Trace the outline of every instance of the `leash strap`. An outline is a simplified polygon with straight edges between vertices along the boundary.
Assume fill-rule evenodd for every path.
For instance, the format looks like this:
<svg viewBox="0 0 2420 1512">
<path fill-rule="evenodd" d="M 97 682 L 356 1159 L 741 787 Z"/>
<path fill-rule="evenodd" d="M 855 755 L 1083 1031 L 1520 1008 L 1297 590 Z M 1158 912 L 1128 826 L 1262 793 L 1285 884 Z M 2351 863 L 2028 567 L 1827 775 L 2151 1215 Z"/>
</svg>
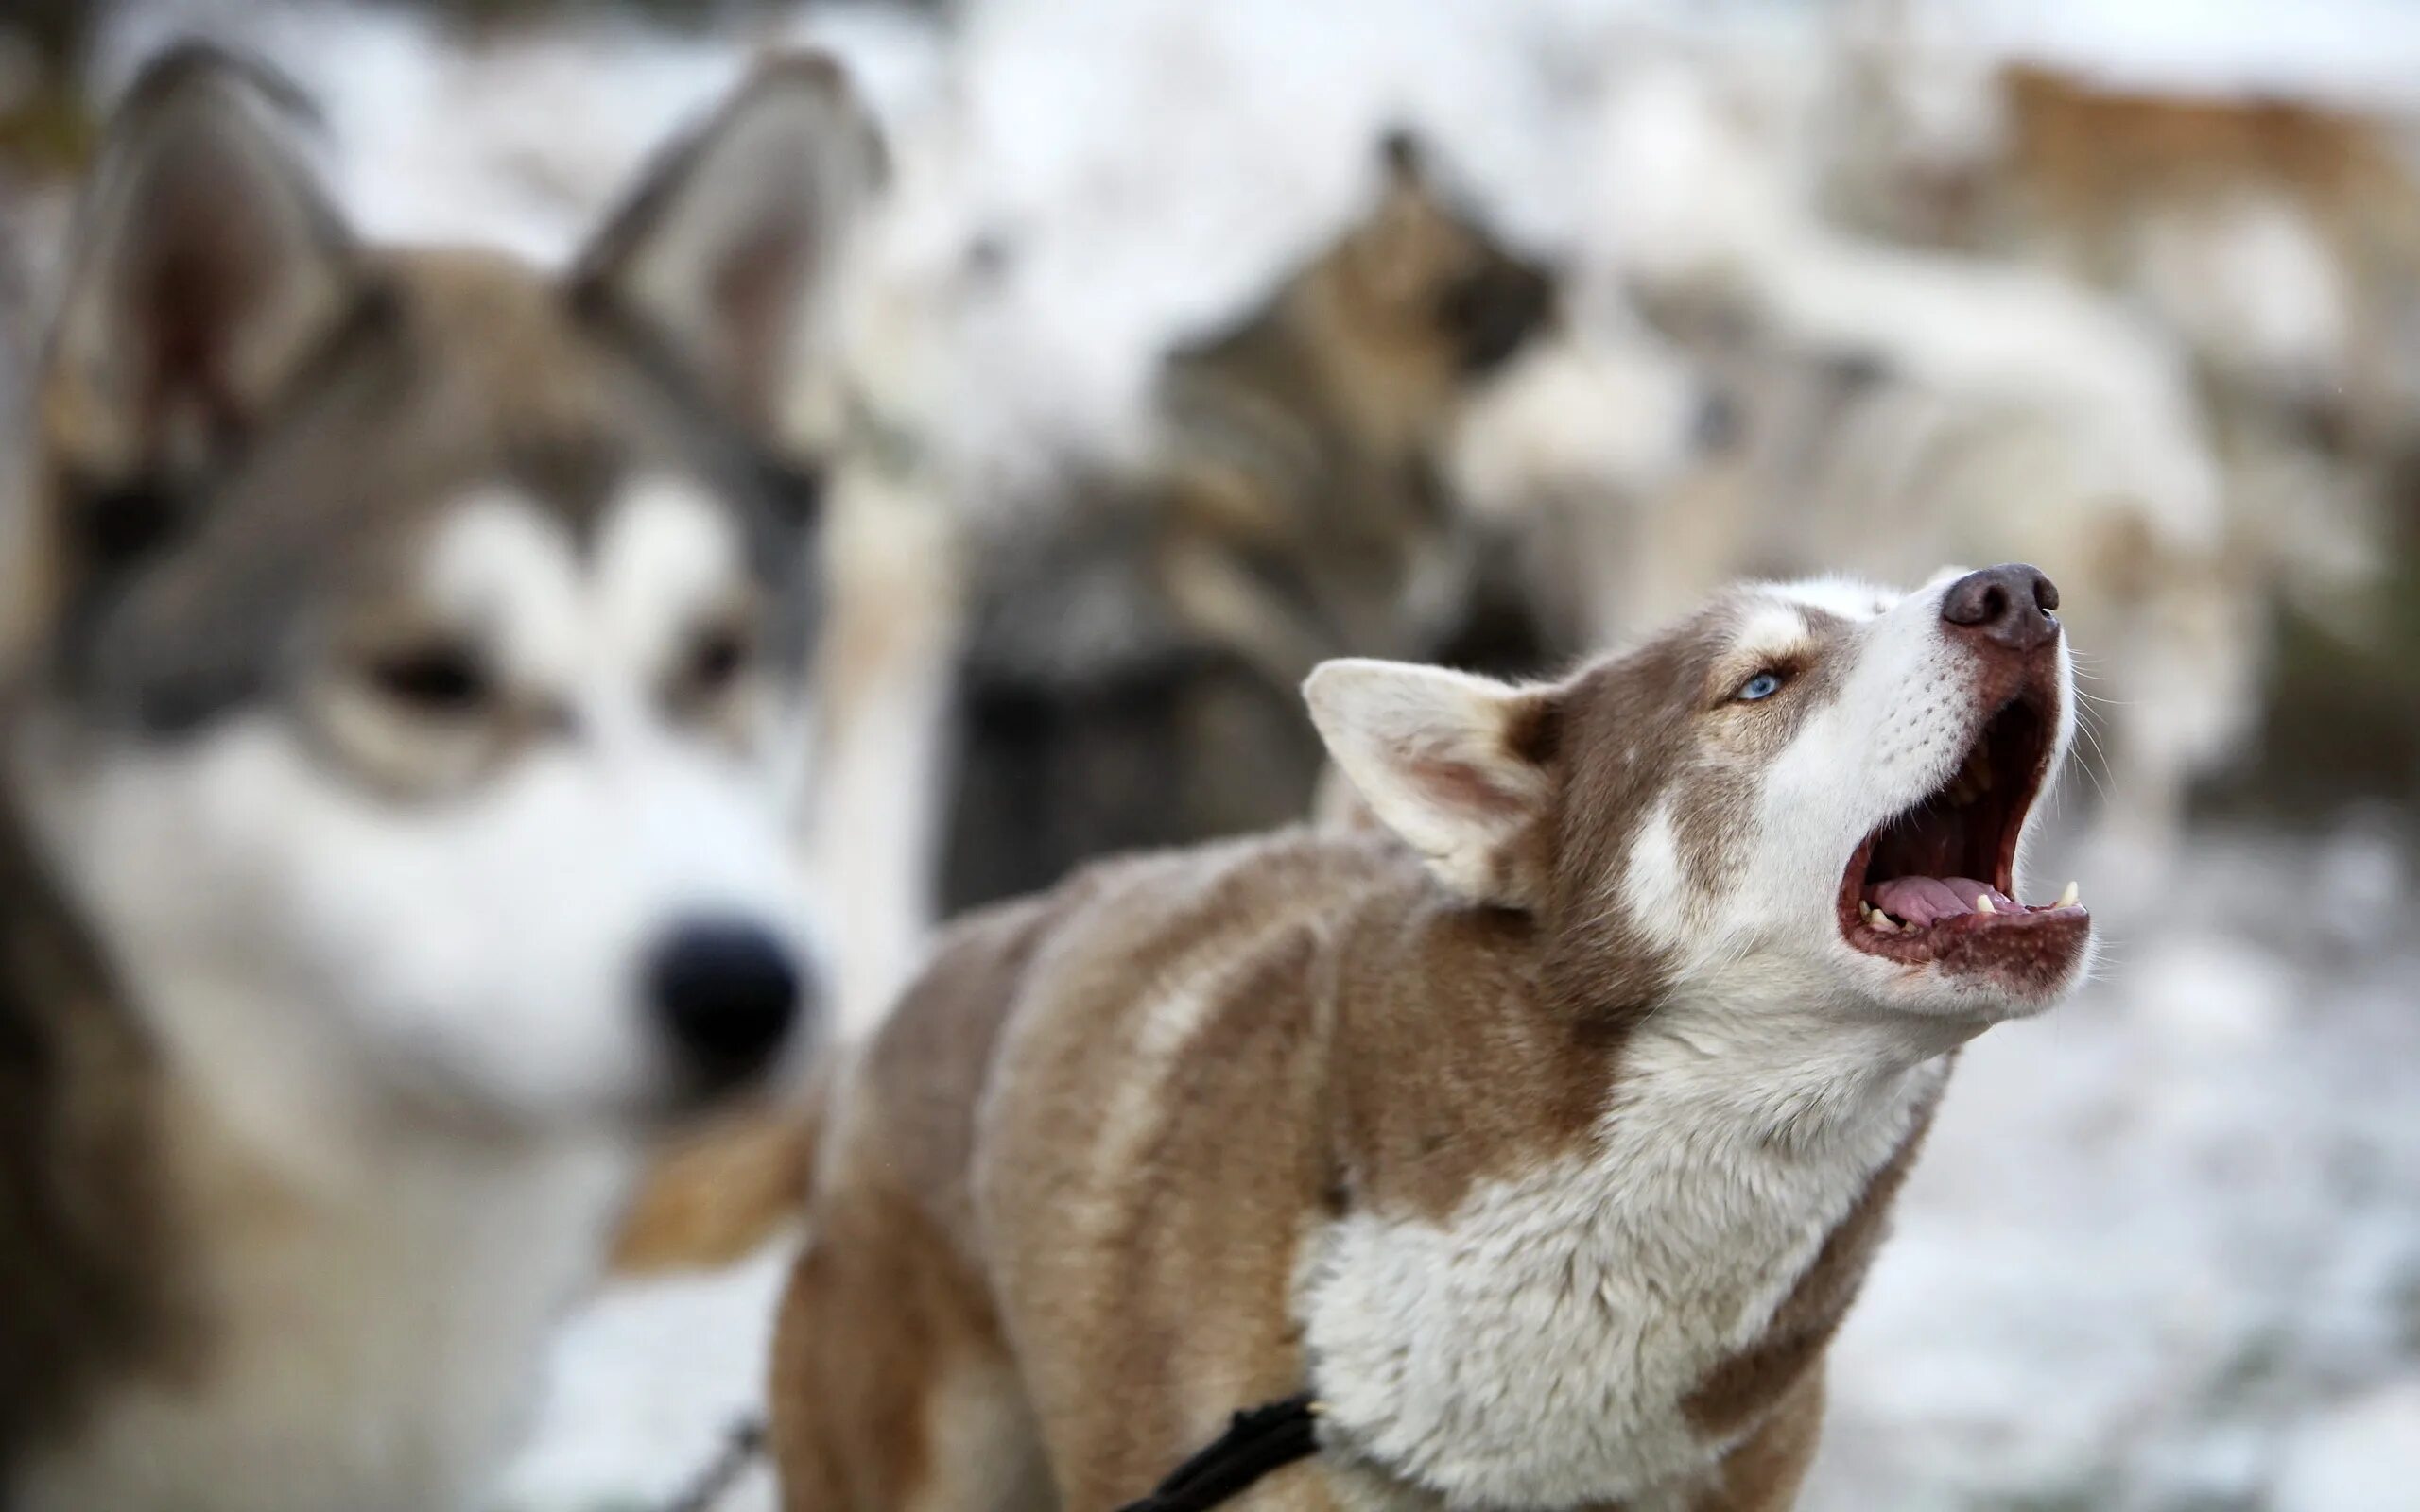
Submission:
<svg viewBox="0 0 2420 1512">
<path fill-rule="evenodd" d="M 1308 1392 L 1234 1414 L 1224 1434 L 1179 1466 L 1150 1494 L 1126 1505 L 1120 1512 L 1204 1512 L 1245 1491 L 1268 1474 L 1317 1453 L 1318 1405 Z"/>
<path fill-rule="evenodd" d="M 767 1451 L 768 1428 L 761 1419 L 752 1418 L 734 1424 L 718 1455 L 666 1507 L 665 1512 L 711 1512 L 721 1503 L 748 1469 Z"/>
</svg>

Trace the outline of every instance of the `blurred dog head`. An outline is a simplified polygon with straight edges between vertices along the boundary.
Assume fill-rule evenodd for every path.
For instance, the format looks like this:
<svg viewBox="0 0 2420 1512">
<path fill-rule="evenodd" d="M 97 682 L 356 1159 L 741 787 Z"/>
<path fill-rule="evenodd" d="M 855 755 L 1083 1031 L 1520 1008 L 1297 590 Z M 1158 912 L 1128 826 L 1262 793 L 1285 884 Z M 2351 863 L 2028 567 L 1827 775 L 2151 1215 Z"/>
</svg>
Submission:
<svg viewBox="0 0 2420 1512">
<path fill-rule="evenodd" d="M 1381 187 L 1375 201 L 1359 220 L 1305 269 L 1295 287 L 1302 315 L 1368 392 L 1433 398 L 1445 396 L 1509 361 L 1551 320 L 1558 298 L 1551 271 L 1508 245 L 1499 232 L 1444 186 L 1419 139 L 1398 129 L 1380 143 Z"/>
<path fill-rule="evenodd" d="M 805 713 L 798 694 L 816 623 L 814 474 L 777 447 L 772 418 L 817 346 L 818 305 L 881 164 L 877 139 L 838 71 L 820 58 L 768 64 L 709 123 L 661 159 L 562 278 L 477 252 L 374 249 L 356 241 L 298 150 L 299 101 L 247 64 L 194 47 L 155 64 L 131 94 L 89 188 L 60 315 L 40 379 L 35 516 L 17 587 L 31 610 L 9 649 L 20 718 L 11 775 L 41 847 L 175 1059 L 261 1096 L 378 1108 L 508 1127 L 675 1108 L 773 1063 L 815 1001 L 811 929 L 780 816 Z"/>
<path fill-rule="evenodd" d="M 1343 653 L 1431 656 L 1473 618 L 1478 531 L 1452 497 L 1443 463 L 1462 408 L 1545 330 L 1557 306 L 1555 279 L 1443 190 L 1415 142 L 1397 132 L 1380 144 L 1375 200 L 1266 298 L 1222 329 L 1168 352 L 1160 373 L 1152 453 L 1136 476 L 1080 478 L 1054 490 L 1048 521 L 988 541 L 972 569 L 974 601 L 958 724 L 961 738 L 942 895 L 955 908 L 1046 885 L 1094 854 L 1248 832 L 1299 817 L 1308 809 L 1321 757 L 1294 710 L 1292 689 L 1320 659 Z"/>
</svg>

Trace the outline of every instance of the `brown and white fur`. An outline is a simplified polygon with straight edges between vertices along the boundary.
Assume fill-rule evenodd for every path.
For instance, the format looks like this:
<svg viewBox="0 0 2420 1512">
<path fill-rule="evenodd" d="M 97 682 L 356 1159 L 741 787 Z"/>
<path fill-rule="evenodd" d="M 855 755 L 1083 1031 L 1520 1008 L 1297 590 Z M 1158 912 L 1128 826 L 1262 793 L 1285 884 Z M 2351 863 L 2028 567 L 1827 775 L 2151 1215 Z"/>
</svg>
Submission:
<svg viewBox="0 0 2420 1512">
<path fill-rule="evenodd" d="M 815 1157 L 812 1238 L 794 1273 L 775 1341 L 774 1438 L 789 1508 L 1113 1507 L 1144 1493 L 1239 1408 L 1310 1388 L 1322 1405 L 1319 1457 L 1236 1499 L 1236 1506 L 1772 1508 L 1789 1505 L 1817 1439 L 1823 1351 L 1855 1293 L 1961 1043 L 2054 1003 L 2085 970 L 2091 923 L 2072 900 L 2028 909 L 2009 900 L 2018 840 L 2072 729 L 2068 656 L 2039 574 L 2010 566 L 1893 593 L 1841 580 L 1734 589 L 1635 648 L 1532 687 L 1396 662 L 1330 662 L 1305 685 L 1315 725 L 1378 826 L 1274 835 L 1098 865 L 1049 893 L 962 920 L 859 1060 L 836 1074 Z M 1867 905 L 1923 884 L 1889 881 L 1920 858 L 1974 869 L 1998 907 L 1879 923 Z"/>
<path fill-rule="evenodd" d="M 354 237 L 305 165 L 286 87 L 229 55 L 184 47 L 136 83 L 94 175 L 39 387 L 29 511 L 10 562 L 0 835 L 0 1501 L 18 1512 L 61 1509 L 440 1509 L 471 1506 L 519 1431 L 551 1323 L 596 1266 L 642 1138 L 772 1072 L 806 1041 L 819 948 L 787 824 L 817 612 L 811 490 L 769 423 L 792 369 L 812 361 L 819 300 L 881 163 L 873 132 L 838 71 L 821 58 L 771 62 L 652 172 L 563 277 L 481 251 L 369 248 Z"/>
</svg>

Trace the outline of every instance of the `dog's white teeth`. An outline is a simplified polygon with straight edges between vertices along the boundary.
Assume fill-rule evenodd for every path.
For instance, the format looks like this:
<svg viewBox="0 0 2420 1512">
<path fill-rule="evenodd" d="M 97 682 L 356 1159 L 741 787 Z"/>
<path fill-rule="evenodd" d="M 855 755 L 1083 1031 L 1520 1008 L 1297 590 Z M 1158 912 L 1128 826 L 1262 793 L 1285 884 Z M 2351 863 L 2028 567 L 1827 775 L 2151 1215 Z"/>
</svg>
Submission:
<svg viewBox="0 0 2420 1512">
<path fill-rule="evenodd" d="M 1869 920 L 1872 926 L 1878 931 L 1886 933 L 1894 933 L 1897 927 L 1888 916 L 1877 909 L 1873 912 Z"/>
<path fill-rule="evenodd" d="M 1976 897 L 1976 911 L 1982 914 L 1995 914 L 1996 910 L 1989 894 L 1980 894 Z"/>
<path fill-rule="evenodd" d="M 2053 906 L 2057 908 L 2064 908 L 2075 906 L 2080 902 L 2080 891 L 2078 882 L 2070 880 L 2066 885 Z"/>
</svg>

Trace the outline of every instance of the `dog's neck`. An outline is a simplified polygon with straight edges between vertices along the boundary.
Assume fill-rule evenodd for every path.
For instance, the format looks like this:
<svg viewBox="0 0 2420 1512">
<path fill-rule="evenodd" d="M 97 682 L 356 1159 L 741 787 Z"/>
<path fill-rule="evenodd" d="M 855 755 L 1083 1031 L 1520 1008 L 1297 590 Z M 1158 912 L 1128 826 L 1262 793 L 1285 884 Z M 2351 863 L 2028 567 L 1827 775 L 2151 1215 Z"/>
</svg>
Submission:
<svg viewBox="0 0 2420 1512">
<path fill-rule="evenodd" d="M 1708 1127 L 1812 1153 L 1882 1121 L 1897 1121 L 1910 1104 L 1938 1086 L 1940 1065 L 1983 1026 L 1971 1021 L 1924 1018 L 1850 999 L 1817 995 L 1774 1001 L 1737 987 L 1668 992 L 1638 1022 L 1611 1097 L 1617 1105 L 1641 1068 L 1652 1067 L 1662 1094 L 1683 1100 Z"/>
<path fill-rule="evenodd" d="M 1824 1247 L 1864 1203 L 1886 1204 L 1949 1070 L 1945 1037 L 1844 1005 L 1686 989 L 1653 999 L 1605 1055 L 1593 1114 L 1576 1133 L 1537 1118 L 1535 1145 L 1470 1184 L 1448 1207 L 1409 1211 L 1400 1204 L 1345 1212 L 1307 1246 L 1294 1298 L 1314 1376 L 1336 1435 L 1392 1479 L 1461 1504 L 1573 1506 L 1612 1501 L 1658 1505 L 1701 1483 L 1731 1440 L 1693 1419 L 1691 1405 L 1727 1362 L 1753 1358 Z M 1518 1102 L 1526 1089 L 1507 1086 L 1495 1095 Z"/>
</svg>

